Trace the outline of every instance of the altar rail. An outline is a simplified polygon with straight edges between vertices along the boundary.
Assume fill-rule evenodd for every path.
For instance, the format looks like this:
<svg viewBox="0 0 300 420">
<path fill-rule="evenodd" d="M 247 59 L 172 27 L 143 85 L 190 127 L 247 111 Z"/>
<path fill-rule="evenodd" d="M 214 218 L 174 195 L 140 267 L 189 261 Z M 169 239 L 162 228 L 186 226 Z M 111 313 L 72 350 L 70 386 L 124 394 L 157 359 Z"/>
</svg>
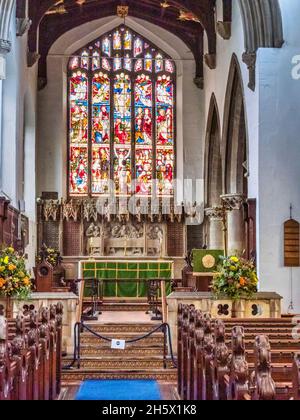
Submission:
<svg viewBox="0 0 300 420">
<path fill-rule="evenodd" d="M 3 310 L 0 310 L 0 400 L 55 400 L 60 393 L 61 389 L 62 338 L 62 328 L 63 306 L 60 304 L 50 306 L 50 309 L 45 308 L 41 309 L 40 313 L 33 312 L 26 318 L 19 316 L 13 320 L 6 320 L 3 315 Z"/>
<path fill-rule="evenodd" d="M 143 287 L 145 291 L 145 295 L 149 306 L 149 311 L 157 315 L 161 312 L 161 307 L 164 314 L 163 318 L 166 322 L 167 318 L 167 305 L 166 298 L 167 294 L 172 292 L 181 285 L 181 279 L 108 279 L 86 278 L 87 279 L 70 280 L 66 281 L 71 292 L 81 296 L 82 302 L 83 315 L 92 318 L 97 312 L 101 313 L 101 307 L 105 302 L 107 286 L 108 287 L 115 289 L 119 286 L 129 285 L 129 289 L 132 286 Z"/>
<path fill-rule="evenodd" d="M 257 335 L 252 344 L 252 351 L 249 347 L 249 333 L 246 339 L 245 329 L 241 324 L 233 327 L 231 333 L 231 338 L 228 342 L 228 330 L 222 320 L 213 321 L 210 314 L 204 313 L 190 306 L 179 304 L 178 316 L 178 393 L 181 400 L 255 400 L 300 399 L 300 355 L 295 355 L 293 367 L 288 371 L 287 363 L 283 363 L 280 371 L 280 363 L 276 363 L 276 370 L 272 371 L 271 356 L 271 347 L 269 338 L 265 335 Z M 285 349 L 285 352 L 277 349 L 277 356 L 279 360 L 285 353 L 292 363 L 291 350 Z M 290 387 L 286 383 L 280 388 L 281 378 L 289 374 Z M 259 326 L 260 331 L 266 331 L 268 327 Z M 255 333 L 253 324 L 251 334 Z M 251 362 L 247 362 L 251 354 Z M 282 343 L 277 339 L 278 346 Z M 230 341 L 231 348 L 227 345 Z M 246 349 L 246 341 L 248 345 Z"/>
</svg>

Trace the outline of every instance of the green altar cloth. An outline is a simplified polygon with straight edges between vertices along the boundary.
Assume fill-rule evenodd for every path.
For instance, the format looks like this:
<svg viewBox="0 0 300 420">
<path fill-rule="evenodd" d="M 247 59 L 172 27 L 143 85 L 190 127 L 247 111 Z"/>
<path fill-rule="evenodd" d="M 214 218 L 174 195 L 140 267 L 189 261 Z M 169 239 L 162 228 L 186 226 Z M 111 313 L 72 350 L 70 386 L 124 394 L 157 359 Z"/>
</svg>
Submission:
<svg viewBox="0 0 300 420">
<path fill-rule="evenodd" d="M 167 261 L 147 262 L 111 261 L 99 261 L 89 262 L 82 262 L 82 275 L 84 279 L 96 279 L 100 280 L 98 287 L 103 287 L 102 293 L 104 297 L 116 297 L 120 298 L 129 297 L 136 297 L 138 298 L 147 296 L 147 281 L 157 279 L 171 279 L 173 274 L 173 262 Z M 92 292 L 89 282 L 87 282 L 84 295 L 86 297 L 91 296 Z M 167 294 L 171 291 L 169 283 L 167 286 Z M 120 280 L 119 284 L 114 280 Z"/>
</svg>

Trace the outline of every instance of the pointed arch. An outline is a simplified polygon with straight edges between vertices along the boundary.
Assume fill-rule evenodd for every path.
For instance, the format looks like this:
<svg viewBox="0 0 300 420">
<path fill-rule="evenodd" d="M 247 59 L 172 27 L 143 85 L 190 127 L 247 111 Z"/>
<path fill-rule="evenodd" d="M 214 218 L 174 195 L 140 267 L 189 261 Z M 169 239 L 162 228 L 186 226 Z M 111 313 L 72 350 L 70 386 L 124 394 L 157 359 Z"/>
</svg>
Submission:
<svg viewBox="0 0 300 420">
<path fill-rule="evenodd" d="M 241 11 L 242 19 L 244 28 L 245 46 L 245 51 L 248 53 L 252 53 L 256 52 L 258 48 L 281 48 L 283 44 L 283 31 L 282 18 L 279 0 L 239 0 L 239 4 Z"/>
<path fill-rule="evenodd" d="M 206 207 L 212 207 L 220 204 L 220 197 L 222 194 L 222 168 L 221 145 L 221 133 L 219 113 L 217 102 L 215 95 L 213 93 L 210 102 L 207 125 L 205 153 L 205 169 L 206 201 Z"/>
<path fill-rule="evenodd" d="M 224 117 L 223 138 L 224 182 L 224 190 L 225 194 L 242 194 L 247 195 L 248 157 L 248 142 L 247 123 L 242 76 L 240 66 L 235 53 L 232 58 L 229 73 L 225 102 Z"/>
</svg>

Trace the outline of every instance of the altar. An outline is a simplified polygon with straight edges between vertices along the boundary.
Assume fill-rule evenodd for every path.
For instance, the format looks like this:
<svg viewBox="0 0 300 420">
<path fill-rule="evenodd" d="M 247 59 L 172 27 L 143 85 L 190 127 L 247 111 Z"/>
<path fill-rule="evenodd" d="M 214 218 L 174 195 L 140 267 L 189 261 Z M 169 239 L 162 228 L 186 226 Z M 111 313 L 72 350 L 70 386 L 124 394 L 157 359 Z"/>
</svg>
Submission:
<svg viewBox="0 0 300 420">
<path fill-rule="evenodd" d="M 86 279 L 95 279 L 100 280 L 97 286 L 102 288 L 100 295 L 107 298 L 142 298 L 147 296 L 147 282 L 152 280 L 163 279 L 169 280 L 174 278 L 174 262 L 170 260 L 91 260 L 79 262 L 79 278 Z M 87 281 L 87 287 L 85 287 L 84 296 L 89 298 L 91 291 Z M 170 292 L 170 283 L 167 288 L 167 293 Z"/>
</svg>

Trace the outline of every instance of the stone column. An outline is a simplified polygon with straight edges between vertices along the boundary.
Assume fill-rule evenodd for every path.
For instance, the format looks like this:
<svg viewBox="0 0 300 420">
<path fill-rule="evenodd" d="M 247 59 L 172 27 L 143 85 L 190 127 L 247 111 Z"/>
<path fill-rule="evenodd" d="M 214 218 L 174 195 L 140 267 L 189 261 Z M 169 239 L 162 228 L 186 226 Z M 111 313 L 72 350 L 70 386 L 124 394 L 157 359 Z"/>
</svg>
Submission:
<svg viewBox="0 0 300 420">
<path fill-rule="evenodd" d="M 228 234 L 227 232 L 228 244 L 228 255 L 232 255 L 237 253 L 242 253 L 245 249 L 245 226 L 244 219 L 243 204 L 246 198 L 241 194 L 229 194 L 221 197 L 224 203 L 226 209 L 228 209 L 227 218 L 227 226 Z"/>
<path fill-rule="evenodd" d="M 205 210 L 205 214 L 209 221 L 208 243 L 209 249 L 214 250 L 224 249 L 224 240 L 223 211 L 222 207 L 212 207 L 214 208 L 209 208 Z"/>
<path fill-rule="evenodd" d="M 11 49 L 11 45 L 10 41 L 2 39 L 0 39 L 0 80 L 4 80 L 6 77 L 6 57 L 7 53 L 9 53 Z"/>
</svg>

